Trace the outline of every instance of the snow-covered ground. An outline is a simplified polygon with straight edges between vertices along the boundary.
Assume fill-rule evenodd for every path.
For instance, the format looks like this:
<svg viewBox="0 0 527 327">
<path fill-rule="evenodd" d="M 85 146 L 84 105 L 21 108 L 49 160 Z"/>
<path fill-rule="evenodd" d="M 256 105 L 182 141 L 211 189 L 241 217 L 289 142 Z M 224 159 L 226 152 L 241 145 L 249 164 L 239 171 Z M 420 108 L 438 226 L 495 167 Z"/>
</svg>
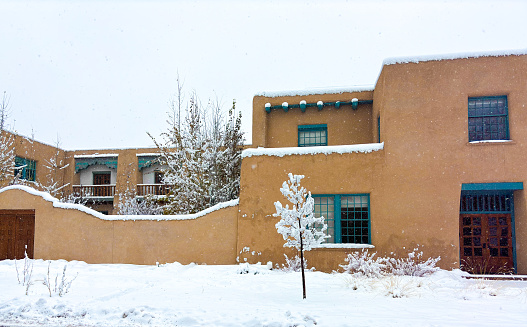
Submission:
<svg viewBox="0 0 527 327">
<path fill-rule="evenodd" d="M 440 271 L 427 278 L 406 277 L 375 279 L 358 279 L 346 274 L 313 272 L 307 272 L 307 300 L 302 300 L 301 280 L 300 273 L 271 270 L 259 265 L 219 266 L 169 264 L 158 266 L 115 265 L 88 264 L 81 262 L 51 261 L 49 265 L 52 288 L 57 274 L 59 284 L 63 268 L 67 264 L 66 277 L 68 281 L 77 276 L 68 292 L 61 297 L 52 290 L 52 298 L 42 281 L 47 277 L 48 261 L 35 260 L 31 286 L 27 296 L 25 287 L 18 283 L 14 260 L 0 261 L 0 326 L 134 326 L 138 325 L 161 326 L 417 326 L 527 326 L 527 281 L 488 281 L 463 279 L 460 271 Z M 17 265 L 22 279 L 23 262 L 19 260 Z"/>
</svg>

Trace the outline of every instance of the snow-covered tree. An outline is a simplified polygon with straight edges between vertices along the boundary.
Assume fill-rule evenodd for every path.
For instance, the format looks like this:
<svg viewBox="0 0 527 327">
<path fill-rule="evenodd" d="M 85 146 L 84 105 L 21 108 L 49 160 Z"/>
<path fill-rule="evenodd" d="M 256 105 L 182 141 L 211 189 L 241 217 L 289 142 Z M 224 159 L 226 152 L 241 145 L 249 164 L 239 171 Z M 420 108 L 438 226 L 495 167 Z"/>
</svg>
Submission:
<svg viewBox="0 0 527 327">
<path fill-rule="evenodd" d="M 5 91 L 4 91 L 1 103 L 0 104 L 0 186 L 2 186 L 13 178 L 13 174 L 15 162 L 14 141 L 14 137 L 4 129 L 7 127 L 7 119 L 9 116 L 9 99 Z"/>
<path fill-rule="evenodd" d="M 13 176 L 15 157 L 13 140 L 13 136 L 9 133 L 0 129 L 0 186 L 4 185 L 13 178 Z"/>
<path fill-rule="evenodd" d="M 287 199 L 293 205 L 290 210 L 288 203 L 284 208 L 279 201 L 275 202 L 276 212 L 272 215 L 276 217 L 281 217 L 281 219 L 276 225 L 277 230 L 283 237 L 285 241 L 284 247 L 296 248 L 300 254 L 302 273 L 303 298 L 306 299 L 306 293 L 304 267 L 304 251 L 308 251 L 324 242 L 327 237 L 325 231 L 327 228 L 324 217 L 314 217 L 314 201 L 309 192 L 299 184 L 304 175 L 295 175 L 288 173 L 289 180 L 285 181 L 280 190 Z"/>
<path fill-rule="evenodd" d="M 54 145 L 55 149 L 53 156 L 45 160 L 44 167 L 48 170 L 46 176 L 46 180 L 44 184 L 40 185 L 44 191 L 49 193 L 53 196 L 61 199 L 63 198 L 63 189 L 69 185 L 69 183 L 64 184 L 64 174 L 63 170 L 69 166 L 69 164 L 65 164 L 63 156 L 61 155 L 60 146 L 60 139 L 58 135 Z"/>
<path fill-rule="evenodd" d="M 241 113 L 237 117 L 234 102 L 227 119 L 223 118 L 221 106 L 216 102 L 209 101 L 206 106 L 202 106 L 195 92 L 190 95 L 188 105 L 183 111 L 184 117 L 181 117 L 181 93 L 176 97 L 177 101 L 171 103 L 168 122 L 169 130 L 162 134 L 164 140 L 163 144 L 156 143 L 161 153 L 160 162 L 167 167 L 164 172 L 163 182 L 171 186 L 171 193 L 166 199 L 165 213 L 180 214 L 194 213 L 221 202 L 237 198 L 239 193 L 239 182 L 241 166 L 241 153 L 243 145 L 243 133 L 241 129 Z M 182 93 L 179 86 L 177 92 Z"/>
</svg>

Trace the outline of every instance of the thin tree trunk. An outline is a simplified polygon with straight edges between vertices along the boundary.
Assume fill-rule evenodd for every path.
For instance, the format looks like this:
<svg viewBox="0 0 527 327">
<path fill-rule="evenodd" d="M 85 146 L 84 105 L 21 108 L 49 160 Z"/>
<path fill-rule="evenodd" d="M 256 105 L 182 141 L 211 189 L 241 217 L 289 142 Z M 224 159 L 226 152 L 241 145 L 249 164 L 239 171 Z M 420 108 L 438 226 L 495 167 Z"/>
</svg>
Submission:
<svg viewBox="0 0 527 327">
<path fill-rule="evenodd" d="M 300 232 L 300 249 L 301 265 L 302 279 L 303 295 L 303 299 L 306 299 L 306 292 L 305 279 L 304 266 L 303 247 L 303 241 L 302 232 Z M 301 223 L 299 218 L 299 228 L 301 228 Z"/>
</svg>

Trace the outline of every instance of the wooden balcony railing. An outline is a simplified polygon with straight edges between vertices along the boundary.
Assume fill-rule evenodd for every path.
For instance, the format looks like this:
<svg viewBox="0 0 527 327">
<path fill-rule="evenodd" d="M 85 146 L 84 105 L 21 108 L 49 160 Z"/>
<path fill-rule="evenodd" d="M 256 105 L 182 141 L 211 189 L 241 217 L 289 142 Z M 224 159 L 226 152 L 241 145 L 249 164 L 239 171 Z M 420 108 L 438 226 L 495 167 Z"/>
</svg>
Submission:
<svg viewBox="0 0 527 327">
<path fill-rule="evenodd" d="M 76 196 L 85 198 L 104 197 L 113 197 L 115 193 L 115 185 L 73 185 L 73 192 Z"/>
<path fill-rule="evenodd" d="M 160 184 L 138 184 L 137 187 L 137 196 L 154 195 L 168 195 L 170 191 L 170 185 Z"/>
</svg>

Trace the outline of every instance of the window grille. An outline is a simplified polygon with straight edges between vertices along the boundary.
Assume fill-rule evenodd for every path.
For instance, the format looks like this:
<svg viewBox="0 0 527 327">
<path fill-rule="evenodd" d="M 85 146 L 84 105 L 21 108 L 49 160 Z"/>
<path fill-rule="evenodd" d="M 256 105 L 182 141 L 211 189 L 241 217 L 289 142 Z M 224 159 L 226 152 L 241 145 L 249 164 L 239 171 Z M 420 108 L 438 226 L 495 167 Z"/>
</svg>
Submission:
<svg viewBox="0 0 527 327">
<path fill-rule="evenodd" d="M 317 146 L 327 146 L 327 124 L 320 124 L 318 125 L 298 125 L 298 147 Z"/>
<path fill-rule="evenodd" d="M 494 97 L 476 97 L 468 99 L 468 123 L 469 141 L 494 140 L 509 140 L 508 119 L 508 109 L 507 96 L 496 96 Z"/>
</svg>

